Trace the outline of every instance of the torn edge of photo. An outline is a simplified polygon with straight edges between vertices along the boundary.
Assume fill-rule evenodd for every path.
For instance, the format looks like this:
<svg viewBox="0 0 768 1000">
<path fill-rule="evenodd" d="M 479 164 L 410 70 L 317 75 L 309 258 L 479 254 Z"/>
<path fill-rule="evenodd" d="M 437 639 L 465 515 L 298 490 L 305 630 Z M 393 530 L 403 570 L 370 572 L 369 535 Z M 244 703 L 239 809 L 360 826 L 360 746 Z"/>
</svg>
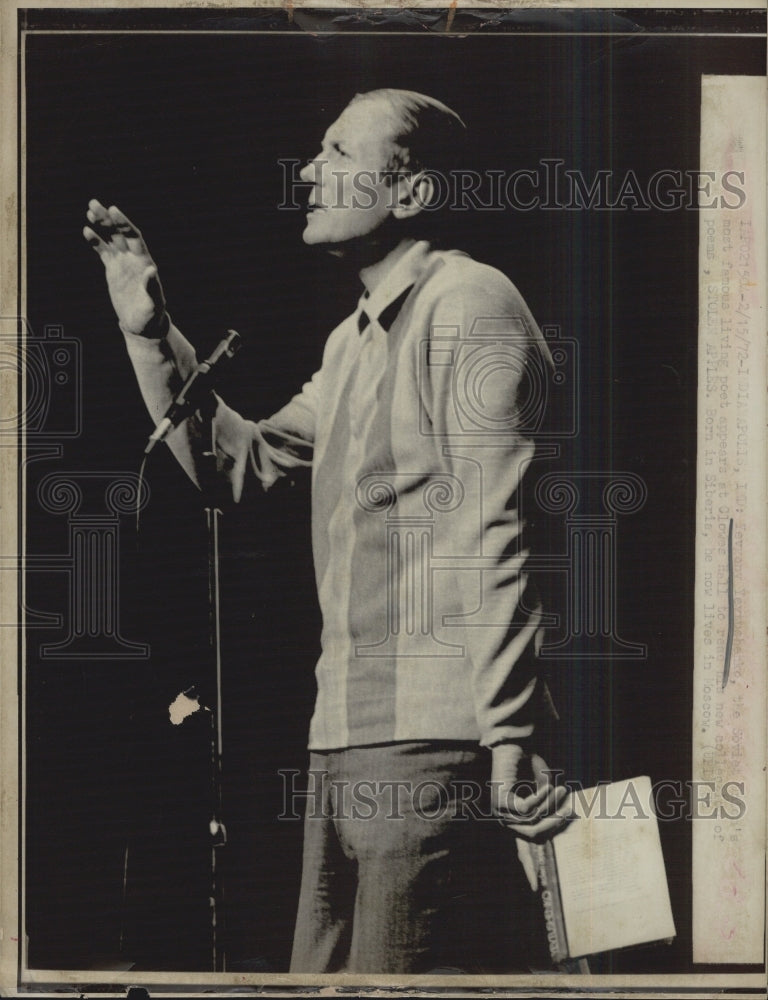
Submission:
<svg viewBox="0 0 768 1000">
<path fill-rule="evenodd" d="M 764 996 L 766 988 L 766 500 L 766 3 L 402 3 L 207 2 L 7 2 L 0 10 L 1 81 L 0 387 L 0 993 L 5 996 L 258 995 L 603 996 Z"/>
</svg>

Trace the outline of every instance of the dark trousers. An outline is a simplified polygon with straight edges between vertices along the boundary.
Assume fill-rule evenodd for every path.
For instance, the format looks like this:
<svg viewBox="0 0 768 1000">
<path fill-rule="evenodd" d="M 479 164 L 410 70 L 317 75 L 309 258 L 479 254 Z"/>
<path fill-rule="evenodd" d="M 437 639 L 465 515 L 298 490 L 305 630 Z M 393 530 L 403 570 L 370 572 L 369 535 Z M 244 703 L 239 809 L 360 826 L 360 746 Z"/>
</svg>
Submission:
<svg viewBox="0 0 768 1000">
<path fill-rule="evenodd" d="M 544 937 L 543 920 L 517 858 L 514 836 L 489 815 L 487 787 L 490 770 L 490 752 L 471 744 L 438 744 L 426 742 L 390 744 L 311 754 L 304 844 L 302 880 L 291 966 L 294 973 L 364 972 L 377 973 L 420 973 L 457 969 L 468 973 L 526 971 L 533 960 L 531 945 Z"/>
</svg>

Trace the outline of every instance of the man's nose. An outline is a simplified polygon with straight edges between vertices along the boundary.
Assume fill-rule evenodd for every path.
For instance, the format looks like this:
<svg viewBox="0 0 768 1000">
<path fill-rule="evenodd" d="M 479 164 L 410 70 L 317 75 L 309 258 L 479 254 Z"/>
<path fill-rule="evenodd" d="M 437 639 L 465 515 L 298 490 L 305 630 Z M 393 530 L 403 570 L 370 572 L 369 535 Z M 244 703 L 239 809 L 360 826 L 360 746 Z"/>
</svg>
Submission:
<svg viewBox="0 0 768 1000">
<path fill-rule="evenodd" d="M 317 157 L 308 162 L 300 171 L 300 179 L 305 182 L 317 182 L 320 178 L 319 169 L 320 163 Z"/>
</svg>

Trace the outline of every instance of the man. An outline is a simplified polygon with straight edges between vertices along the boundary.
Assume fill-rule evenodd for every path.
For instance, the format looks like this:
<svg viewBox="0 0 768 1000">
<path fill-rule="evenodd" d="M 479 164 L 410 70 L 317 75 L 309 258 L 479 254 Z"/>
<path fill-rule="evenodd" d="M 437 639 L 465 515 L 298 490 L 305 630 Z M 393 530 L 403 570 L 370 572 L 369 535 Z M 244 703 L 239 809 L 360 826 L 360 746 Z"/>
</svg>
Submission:
<svg viewBox="0 0 768 1000">
<path fill-rule="evenodd" d="M 523 932 L 513 921 L 524 895 L 493 861 L 499 823 L 481 819 L 487 802 L 518 837 L 529 840 L 553 834 L 566 820 L 557 810 L 566 791 L 548 782 L 544 762 L 531 751 L 540 693 L 536 661 L 542 611 L 527 578 L 517 499 L 522 475 L 534 455 L 533 436 L 542 406 L 541 375 L 550 360 L 543 338 L 519 293 L 501 273 L 453 250 L 439 250 L 423 236 L 433 230 L 436 196 L 465 130 L 460 117 L 436 100 L 408 91 L 382 90 L 356 96 L 326 133 L 320 153 L 300 174 L 311 187 L 303 239 L 355 264 L 365 288 L 356 309 L 328 338 L 320 370 L 281 411 L 255 424 L 218 402 L 215 423 L 218 464 L 237 502 L 253 473 L 265 488 L 294 468 L 311 466 L 313 550 L 323 624 L 317 699 L 309 735 L 311 800 L 307 807 L 302 881 L 291 971 L 424 972 L 447 965 L 475 971 L 503 970 Z M 91 201 L 84 233 L 105 264 L 108 287 L 147 406 L 156 423 L 196 363 L 194 351 L 169 320 L 156 267 L 136 227 L 116 208 Z M 168 444 L 193 480 L 197 480 L 198 417 L 191 417 L 168 438 Z M 516 788 L 527 758 L 537 781 L 527 796 Z M 501 926 L 511 916 L 510 932 L 503 940 Z"/>
</svg>

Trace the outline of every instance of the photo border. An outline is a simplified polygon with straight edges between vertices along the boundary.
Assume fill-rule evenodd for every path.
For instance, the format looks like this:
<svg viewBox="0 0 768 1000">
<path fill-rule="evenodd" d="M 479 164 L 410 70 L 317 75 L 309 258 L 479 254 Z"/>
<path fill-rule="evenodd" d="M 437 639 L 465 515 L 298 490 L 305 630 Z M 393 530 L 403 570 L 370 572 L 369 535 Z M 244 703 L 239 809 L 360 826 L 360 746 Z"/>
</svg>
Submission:
<svg viewBox="0 0 768 1000">
<path fill-rule="evenodd" d="M 87 973 L 76 970 L 26 970 L 20 939 L 20 887 L 18 861 L 24 830 L 21 806 L 25 793 L 21 755 L 26 735 L 18 690 L 21 684 L 25 630 L 0 629 L 0 750 L 2 754 L 0 832 L 0 929 L 0 989 L 6 995 L 46 996 L 63 988 L 101 995 L 123 995 L 127 986 L 153 987 L 169 996 L 190 995 L 189 988 L 199 986 L 201 995 L 259 986 L 259 995 L 306 995 L 304 988 L 339 994 L 358 987 L 361 994 L 395 995 L 405 989 L 411 992 L 427 991 L 427 995 L 470 996 L 480 991 L 513 996 L 538 995 L 543 988 L 553 996 L 578 991 L 579 995 L 599 997 L 609 988 L 617 997 L 635 995 L 716 997 L 726 990 L 737 996 L 760 995 L 767 981 L 763 973 L 707 973 L 664 976 L 578 976 L 561 974 L 514 976 L 363 976 L 352 974 L 322 976 L 244 973 Z M 86 0 L 64 4 L 41 2 L 14 3 L 3 5 L 0 24 L 3 107 L 0 122 L 3 150 L 16 150 L 17 157 L 4 156 L 0 181 L 5 224 L 0 235 L 0 316 L 26 316 L 24 201 L 23 142 L 24 95 L 21 86 L 23 71 L 17 48 L 17 11 L 24 9 L 112 9 L 114 4 Z M 26 445 L 21 431 L 12 448 L 0 441 L 2 466 L 0 478 L 0 559 L 7 553 L 19 553 L 23 532 L 24 484 L 18 480 L 18 460 L 25 461 Z M 590 2 L 540 3 L 536 8 L 628 10 L 656 9 L 713 10 L 723 7 L 719 3 L 615 4 L 594 0 Z M 26 390 L 21 376 L 0 369 L 0 421 L 24 411 Z M 286 10 L 305 8 L 326 11 L 343 8 L 404 10 L 406 5 L 380 0 L 374 5 L 366 2 L 330 4 L 297 2 L 290 4 L 262 0 L 258 7 Z M 529 4 L 484 3 L 408 3 L 407 8 L 447 11 L 448 27 L 456 10 L 480 8 L 504 11 L 531 10 Z M 10 587 L 4 577 L 0 593 L 0 620 L 15 620 L 19 605 L 23 606 L 23 574 Z M 232 9 L 226 0 L 191 6 L 183 0 L 135 2 L 124 3 L 120 9 Z M 744 0 L 737 0 L 730 9 L 764 9 Z M 753 416 L 765 430 L 765 404 Z M 765 526 L 760 524 L 762 546 L 765 550 Z"/>
</svg>

